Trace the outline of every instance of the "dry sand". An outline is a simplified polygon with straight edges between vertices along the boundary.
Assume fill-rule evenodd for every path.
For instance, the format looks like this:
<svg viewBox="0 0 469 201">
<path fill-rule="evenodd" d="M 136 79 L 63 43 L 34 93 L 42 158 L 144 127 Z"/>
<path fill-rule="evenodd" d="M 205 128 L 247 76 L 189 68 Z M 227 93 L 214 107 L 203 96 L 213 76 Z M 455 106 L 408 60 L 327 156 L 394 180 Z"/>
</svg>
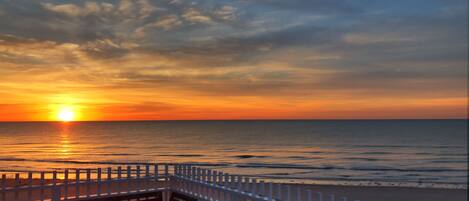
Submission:
<svg viewBox="0 0 469 201">
<path fill-rule="evenodd" d="M 310 189 L 314 192 L 320 191 L 324 194 L 332 194 L 349 197 L 349 201 L 357 200 L 364 201 L 467 201 L 467 189 L 443 189 L 423 188 L 401 187 L 387 187 L 379 186 L 381 187 L 359 186 L 345 186 L 323 185 L 308 185 L 298 184 L 294 186 L 301 186 L 304 188 Z M 341 201 L 341 198 L 336 196 L 336 201 Z M 328 197 L 326 195 L 324 200 L 328 201 Z"/>
</svg>

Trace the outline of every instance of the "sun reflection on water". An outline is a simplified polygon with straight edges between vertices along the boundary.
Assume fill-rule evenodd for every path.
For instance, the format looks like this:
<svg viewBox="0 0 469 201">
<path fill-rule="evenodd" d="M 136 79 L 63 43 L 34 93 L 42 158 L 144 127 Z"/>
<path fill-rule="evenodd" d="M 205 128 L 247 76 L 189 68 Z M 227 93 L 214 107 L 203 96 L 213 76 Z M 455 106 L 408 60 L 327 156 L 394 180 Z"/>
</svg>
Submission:
<svg viewBox="0 0 469 201">
<path fill-rule="evenodd" d="M 59 153 L 58 154 L 60 159 L 67 159 L 69 158 L 73 148 L 70 137 L 69 126 L 71 125 L 67 124 L 62 124 L 60 133 L 59 150 L 58 149 Z"/>
</svg>

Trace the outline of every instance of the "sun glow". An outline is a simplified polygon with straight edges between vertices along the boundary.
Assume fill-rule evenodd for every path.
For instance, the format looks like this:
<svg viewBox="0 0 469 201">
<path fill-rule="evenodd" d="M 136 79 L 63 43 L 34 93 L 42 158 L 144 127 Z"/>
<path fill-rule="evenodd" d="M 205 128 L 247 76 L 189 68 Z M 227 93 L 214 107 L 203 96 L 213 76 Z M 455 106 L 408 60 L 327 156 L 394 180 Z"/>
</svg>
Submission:
<svg viewBox="0 0 469 201">
<path fill-rule="evenodd" d="M 71 121 L 73 121 L 75 118 L 75 112 L 70 108 L 62 108 L 58 111 L 57 116 L 58 120 L 66 122 Z"/>
</svg>

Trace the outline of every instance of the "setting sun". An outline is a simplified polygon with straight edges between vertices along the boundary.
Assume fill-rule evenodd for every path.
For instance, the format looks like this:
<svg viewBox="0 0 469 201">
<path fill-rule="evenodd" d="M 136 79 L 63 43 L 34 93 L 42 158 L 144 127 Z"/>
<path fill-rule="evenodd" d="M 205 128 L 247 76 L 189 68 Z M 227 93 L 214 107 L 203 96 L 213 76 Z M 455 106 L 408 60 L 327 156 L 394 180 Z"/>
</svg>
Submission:
<svg viewBox="0 0 469 201">
<path fill-rule="evenodd" d="M 58 112 L 57 116 L 58 120 L 63 121 L 73 121 L 75 118 L 75 114 L 73 110 L 69 108 L 63 108 Z"/>
</svg>

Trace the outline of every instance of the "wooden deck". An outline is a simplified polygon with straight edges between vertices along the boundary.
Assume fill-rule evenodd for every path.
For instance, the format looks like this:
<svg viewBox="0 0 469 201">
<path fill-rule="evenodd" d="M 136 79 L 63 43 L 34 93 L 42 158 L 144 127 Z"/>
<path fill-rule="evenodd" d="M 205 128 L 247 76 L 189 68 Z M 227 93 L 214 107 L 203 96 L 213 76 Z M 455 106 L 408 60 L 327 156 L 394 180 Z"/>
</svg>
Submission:
<svg viewBox="0 0 469 201">
<path fill-rule="evenodd" d="M 112 201 L 135 201 L 139 200 L 156 201 L 276 201 L 282 200 L 289 201 L 349 201 L 344 197 L 336 200 L 334 195 L 327 195 L 328 199 L 324 199 L 322 193 L 293 187 L 285 184 L 276 184 L 238 175 L 233 175 L 202 168 L 187 164 L 146 164 L 102 169 L 65 169 L 64 171 L 44 172 L 35 173 L 31 172 L 23 173 L 18 172 L 2 175 L 0 197 L 0 201 Z"/>
</svg>

